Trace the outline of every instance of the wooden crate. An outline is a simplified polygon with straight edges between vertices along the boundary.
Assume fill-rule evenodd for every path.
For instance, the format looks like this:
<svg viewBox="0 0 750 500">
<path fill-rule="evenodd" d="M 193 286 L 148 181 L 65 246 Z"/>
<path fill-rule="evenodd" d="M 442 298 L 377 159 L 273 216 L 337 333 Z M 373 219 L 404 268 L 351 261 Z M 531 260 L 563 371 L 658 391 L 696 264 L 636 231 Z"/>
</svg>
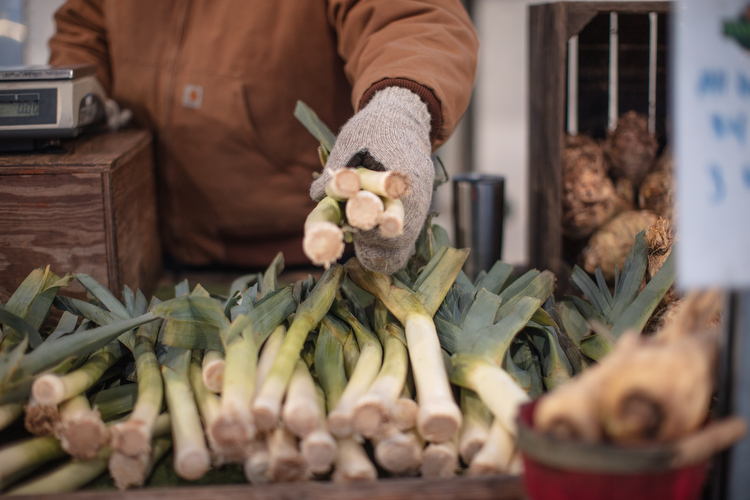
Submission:
<svg viewBox="0 0 750 500">
<path fill-rule="evenodd" d="M 151 293 L 161 273 L 161 251 L 158 236 L 154 170 L 151 135 L 144 131 L 129 130 L 117 133 L 86 136 L 64 143 L 64 153 L 0 154 L 0 301 L 5 302 L 32 269 L 49 265 L 54 273 L 80 272 L 90 275 L 119 295 L 125 285 Z M 68 290 L 75 295 L 84 292 L 77 282 Z"/>
<path fill-rule="evenodd" d="M 571 37 L 580 33 L 599 15 L 609 13 L 646 15 L 653 12 L 663 16 L 670 12 L 671 2 L 562 2 L 533 5 L 529 7 L 529 79 L 529 262 L 532 267 L 552 270 L 558 277 L 558 292 L 570 291 L 567 281 L 575 262 L 571 261 L 562 230 L 562 189 L 561 158 L 566 130 L 567 106 L 567 58 L 568 42 Z M 666 105 L 664 84 L 658 94 Z M 579 91 L 579 101 L 583 103 L 588 96 Z M 665 118 L 660 118 L 659 129 L 665 129 Z M 628 110 L 620 105 L 620 114 Z M 620 38 L 624 28 L 620 25 Z M 601 118 L 606 123 L 606 113 Z"/>
</svg>

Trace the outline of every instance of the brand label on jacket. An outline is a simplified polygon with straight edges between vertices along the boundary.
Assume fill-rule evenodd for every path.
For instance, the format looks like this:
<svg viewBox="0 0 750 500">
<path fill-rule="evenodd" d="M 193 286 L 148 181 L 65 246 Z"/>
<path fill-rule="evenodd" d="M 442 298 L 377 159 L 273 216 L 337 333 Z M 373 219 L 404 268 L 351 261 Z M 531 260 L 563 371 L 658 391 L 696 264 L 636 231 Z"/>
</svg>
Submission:
<svg viewBox="0 0 750 500">
<path fill-rule="evenodd" d="M 182 105 L 187 108 L 191 108 L 198 109 L 202 107 L 203 87 L 198 85 L 186 84 L 183 90 Z"/>
</svg>

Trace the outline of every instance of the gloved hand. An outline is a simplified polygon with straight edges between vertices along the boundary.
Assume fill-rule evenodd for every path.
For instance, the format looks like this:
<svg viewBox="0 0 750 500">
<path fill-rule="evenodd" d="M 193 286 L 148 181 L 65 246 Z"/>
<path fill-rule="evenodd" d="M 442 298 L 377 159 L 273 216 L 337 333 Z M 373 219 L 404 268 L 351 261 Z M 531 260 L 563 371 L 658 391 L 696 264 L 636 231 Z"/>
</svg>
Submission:
<svg viewBox="0 0 750 500">
<path fill-rule="evenodd" d="M 368 104 L 349 120 L 342 129 L 338 136 L 323 173 L 311 186 L 310 194 L 314 200 L 319 201 L 325 196 L 325 186 L 331 171 L 341 168 L 362 166 L 375 170 L 398 171 L 408 176 L 412 192 L 400 199 L 404 206 L 404 231 L 402 235 L 392 238 L 383 238 L 377 228 L 367 231 L 359 231 L 353 235 L 355 253 L 363 266 L 371 270 L 388 274 L 404 268 L 425 221 L 431 201 L 434 177 L 434 167 L 430 157 L 431 147 L 429 138 L 431 118 L 427 106 L 418 95 L 405 88 L 397 87 L 388 87 L 376 93 Z"/>
</svg>

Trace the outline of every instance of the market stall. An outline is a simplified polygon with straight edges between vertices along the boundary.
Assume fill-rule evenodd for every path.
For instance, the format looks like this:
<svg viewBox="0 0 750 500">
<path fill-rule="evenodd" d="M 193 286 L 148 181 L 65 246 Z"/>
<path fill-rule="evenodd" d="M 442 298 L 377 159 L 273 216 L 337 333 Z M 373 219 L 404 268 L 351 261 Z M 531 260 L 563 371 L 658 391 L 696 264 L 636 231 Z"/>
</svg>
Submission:
<svg viewBox="0 0 750 500">
<path fill-rule="evenodd" d="M 466 265 L 473 248 L 455 248 L 445 230 L 428 215 L 405 266 L 388 274 L 368 268 L 347 245 L 367 231 L 395 241 L 407 231 L 404 211 L 414 186 L 406 174 L 351 165 L 327 172 L 323 195 L 306 217 L 301 246 L 311 266 L 287 268 L 282 251 L 260 269 L 163 267 L 158 228 L 153 136 L 144 130 L 67 130 L 40 152 L 36 138 L 24 144 L 37 150 L 0 155 L 0 383 L 0 493 L 64 498 L 214 498 L 218 496 L 253 498 L 680 499 L 743 498 L 747 422 L 744 347 L 747 268 L 748 173 L 745 134 L 750 73 L 745 44 L 749 20 L 743 10 L 696 12 L 698 2 L 685 0 L 684 12 L 665 2 L 562 2 L 529 6 L 532 266 L 520 268 L 498 259 L 479 269 Z M 293 115 L 319 143 L 317 154 L 324 169 L 338 138 L 310 106 L 299 100 Z M 48 94 L 8 86 L 0 91 L 13 106 L 14 126 L 31 116 Z M 731 56 L 700 60 L 686 41 L 690 28 Z M 714 267 L 697 265 L 715 245 L 704 241 L 708 231 L 726 250 Z M 451 180 L 436 161 L 434 190 L 447 189 Z M 470 186 L 461 203 L 479 202 Z M 723 35 L 716 34 L 715 19 L 725 20 Z M 667 80 L 673 63 L 679 77 Z M 672 115 L 681 125 L 671 131 Z"/>
</svg>

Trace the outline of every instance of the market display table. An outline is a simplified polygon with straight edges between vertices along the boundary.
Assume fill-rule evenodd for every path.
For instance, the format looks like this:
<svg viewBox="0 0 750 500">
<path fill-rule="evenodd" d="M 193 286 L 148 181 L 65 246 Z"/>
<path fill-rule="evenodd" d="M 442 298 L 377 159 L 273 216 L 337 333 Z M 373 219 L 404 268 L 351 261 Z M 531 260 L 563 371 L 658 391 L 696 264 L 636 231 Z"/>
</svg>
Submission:
<svg viewBox="0 0 750 500">
<path fill-rule="evenodd" d="M 151 134 L 141 130 L 127 130 L 116 133 L 104 133 L 84 136 L 63 143 L 62 153 L 36 153 L 0 154 L 0 301 L 5 302 L 32 269 L 49 265 L 52 271 L 60 275 L 69 272 L 87 273 L 112 290 L 121 291 L 125 285 L 151 293 L 161 273 L 161 253 L 158 234 Z M 74 284 L 72 292 L 84 292 L 80 285 Z"/>
<path fill-rule="evenodd" d="M 383 479 L 373 482 L 334 483 L 327 481 L 311 481 L 262 485 L 195 486 L 173 488 L 150 488 L 130 490 L 124 492 L 88 491 L 37 497 L 59 500 L 87 500 L 91 499 L 114 500 L 213 500 L 219 498 L 227 500 L 237 499 L 248 500 L 423 500 L 525 500 L 521 478 L 517 476 L 492 476 L 472 478 L 466 477 L 447 479 Z M 31 499 L 36 497 L 26 496 Z"/>
</svg>

